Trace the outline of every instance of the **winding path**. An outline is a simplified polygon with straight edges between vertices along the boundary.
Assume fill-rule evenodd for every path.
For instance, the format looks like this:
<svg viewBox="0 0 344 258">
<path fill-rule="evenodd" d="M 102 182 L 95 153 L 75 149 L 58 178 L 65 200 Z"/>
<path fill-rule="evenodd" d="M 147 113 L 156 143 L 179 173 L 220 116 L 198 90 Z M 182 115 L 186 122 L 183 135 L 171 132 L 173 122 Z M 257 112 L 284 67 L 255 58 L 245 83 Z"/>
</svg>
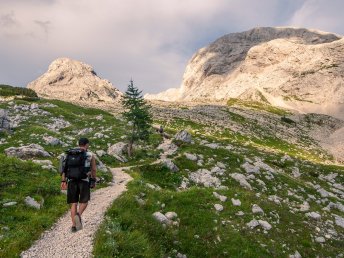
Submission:
<svg viewBox="0 0 344 258">
<path fill-rule="evenodd" d="M 25 258 L 34 257 L 40 257 L 44 258 L 51 257 L 60 257 L 62 258 L 71 257 L 75 258 L 80 257 L 84 258 L 88 257 L 92 257 L 93 241 L 98 228 L 104 218 L 104 215 L 106 211 L 115 199 L 119 197 L 126 189 L 126 185 L 132 178 L 122 170 L 126 168 L 113 168 L 111 171 L 114 177 L 114 181 L 108 187 L 102 188 L 92 193 L 88 207 L 83 214 L 83 229 L 75 233 L 70 232 L 71 223 L 70 218 L 70 212 L 68 212 L 58 220 L 56 224 L 42 235 L 41 239 L 37 240 L 28 250 L 22 252 L 21 257 Z"/>
</svg>

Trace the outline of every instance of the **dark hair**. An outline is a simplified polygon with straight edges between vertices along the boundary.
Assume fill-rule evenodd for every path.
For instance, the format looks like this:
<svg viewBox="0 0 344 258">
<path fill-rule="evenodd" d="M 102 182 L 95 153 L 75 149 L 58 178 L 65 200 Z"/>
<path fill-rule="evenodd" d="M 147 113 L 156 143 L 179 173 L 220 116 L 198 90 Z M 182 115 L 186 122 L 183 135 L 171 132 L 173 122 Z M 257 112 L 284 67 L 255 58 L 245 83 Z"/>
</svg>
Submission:
<svg viewBox="0 0 344 258">
<path fill-rule="evenodd" d="M 80 138 L 78 143 L 80 147 L 81 146 L 84 146 L 89 143 L 89 140 L 86 138 Z"/>
</svg>

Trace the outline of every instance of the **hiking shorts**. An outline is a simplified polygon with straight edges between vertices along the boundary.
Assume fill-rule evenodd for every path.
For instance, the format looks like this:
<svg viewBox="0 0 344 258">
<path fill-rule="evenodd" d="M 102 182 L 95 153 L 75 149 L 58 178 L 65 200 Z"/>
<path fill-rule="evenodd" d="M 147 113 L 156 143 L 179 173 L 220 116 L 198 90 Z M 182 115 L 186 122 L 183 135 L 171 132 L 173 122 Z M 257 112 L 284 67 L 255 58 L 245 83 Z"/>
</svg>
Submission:
<svg viewBox="0 0 344 258">
<path fill-rule="evenodd" d="M 67 202 L 68 204 L 73 203 L 87 203 L 90 199 L 90 191 L 89 182 L 81 180 L 70 180 L 68 181 L 67 192 Z"/>
</svg>

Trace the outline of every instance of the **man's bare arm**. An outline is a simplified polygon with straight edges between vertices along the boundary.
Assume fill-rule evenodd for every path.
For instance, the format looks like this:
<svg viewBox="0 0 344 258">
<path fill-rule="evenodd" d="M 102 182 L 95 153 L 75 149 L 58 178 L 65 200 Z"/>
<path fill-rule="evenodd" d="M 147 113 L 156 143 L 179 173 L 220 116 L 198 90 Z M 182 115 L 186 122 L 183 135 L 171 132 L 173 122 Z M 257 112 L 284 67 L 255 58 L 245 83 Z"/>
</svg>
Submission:
<svg viewBox="0 0 344 258">
<path fill-rule="evenodd" d="M 92 178 L 96 178 L 96 161 L 94 156 L 92 156 L 91 163 L 91 176 Z"/>
</svg>

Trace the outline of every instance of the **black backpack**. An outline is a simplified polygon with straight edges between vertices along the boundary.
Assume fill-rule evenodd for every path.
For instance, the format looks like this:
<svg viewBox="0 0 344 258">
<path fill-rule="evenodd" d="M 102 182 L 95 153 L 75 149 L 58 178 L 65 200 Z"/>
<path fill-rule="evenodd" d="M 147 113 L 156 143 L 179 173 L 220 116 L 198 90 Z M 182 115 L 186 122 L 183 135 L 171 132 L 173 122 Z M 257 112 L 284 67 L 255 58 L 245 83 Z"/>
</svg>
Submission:
<svg viewBox="0 0 344 258">
<path fill-rule="evenodd" d="M 64 171 L 65 174 L 68 179 L 72 179 L 77 180 L 86 179 L 87 177 L 87 172 L 85 168 L 85 164 L 87 157 L 87 152 L 83 150 L 79 149 L 71 149 L 67 151 L 66 152 L 67 156 L 66 157 Z"/>
</svg>

